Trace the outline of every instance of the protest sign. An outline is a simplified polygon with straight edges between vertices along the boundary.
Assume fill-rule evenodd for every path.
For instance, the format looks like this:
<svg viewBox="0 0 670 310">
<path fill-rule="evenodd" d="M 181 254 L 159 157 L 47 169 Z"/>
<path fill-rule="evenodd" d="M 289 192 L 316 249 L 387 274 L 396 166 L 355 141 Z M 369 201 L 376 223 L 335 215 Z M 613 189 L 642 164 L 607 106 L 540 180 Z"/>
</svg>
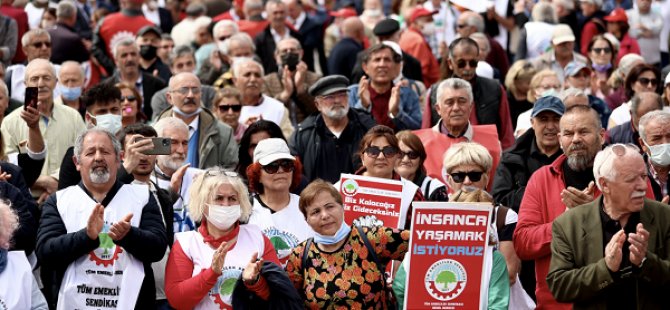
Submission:
<svg viewBox="0 0 670 310">
<path fill-rule="evenodd" d="M 480 309 L 482 298 L 488 294 L 488 283 L 484 284 L 484 279 L 488 279 L 483 272 L 486 259 L 491 259 L 487 254 L 490 215 L 492 206 L 488 204 L 429 202 L 418 202 L 414 204 L 411 227 L 412 233 L 410 243 L 409 266 L 406 279 L 405 309 Z"/>
<path fill-rule="evenodd" d="M 339 189 L 342 196 L 345 213 L 345 223 L 352 223 L 356 219 L 367 216 L 374 216 L 386 226 L 391 227 L 399 227 L 399 225 L 404 225 L 404 221 L 407 211 L 401 209 L 403 183 L 398 180 L 362 176 L 358 175 L 343 174 L 339 183 Z"/>
</svg>

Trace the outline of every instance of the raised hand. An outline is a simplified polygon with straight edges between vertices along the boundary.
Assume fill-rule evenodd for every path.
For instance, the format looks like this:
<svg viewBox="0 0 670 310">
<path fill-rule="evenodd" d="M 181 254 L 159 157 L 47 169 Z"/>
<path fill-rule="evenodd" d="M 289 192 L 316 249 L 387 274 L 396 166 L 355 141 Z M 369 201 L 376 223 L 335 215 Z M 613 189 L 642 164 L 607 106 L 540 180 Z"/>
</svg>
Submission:
<svg viewBox="0 0 670 310">
<path fill-rule="evenodd" d="M 87 236 L 92 240 L 96 240 L 102 229 L 104 225 L 104 207 L 98 203 L 94 208 L 88 220 L 86 230 Z"/>
<path fill-rule="evenodd" d="M 615 234 L 610 241 L 606 246 L 605 251 L 605 262 L 608 269 L 613 272 L 616 272 L 620 269 L 620 265 L 622 261 L 622 250 L 623 244 L 626 238 L 623 228 Z"/>
<path fill-rule="evenodd" d="M 115 241 L 119 241 L 125 237 L 129 231 L 131 227 L 130 221 L 134 215 L 132 213 L 128 213 L 122 220 L 115 223 L 110 227 L 108 234 L 111 239 Z"/>
<path fill-rule="evenodd" d="M 262 267 L 263 263 L 263 259 L 258 257 L 258 252 L 254 252 L 250 261 L 245 268 L 242 274 L 242 278 L 245 284 L 253 285 L 258 281 Z"/>
<path fill-rule="evenodd" d="M 366 76 L 364 76 L 360 79 L 359 83 L 358 96 L 359 97 L 364 108 L 368 108 L 371 104 L 370 94 L 369 89 L 369 82 Z"/>
<path fill-rule="evenodd" d="M 389 102 L 389 112 L 396 117 L 399 111 L 400 99 L 400 83 L 396 84 L 398 85 L 393 86 Z"/>
<path fill-rule="evenodd" d="M 215 251 L 212 258 L 212 262 L 211 267 L 215 274 L 219 275 L 222 273 L 222 269 L 224 265 L 226 255 L 228 251 L 234 242 L 233 240 L 226 242 L 222 242 L 218 248 Z"/>
<path fill-rule="evenodd" d="M 642 262 L 646 256 L 647 248 L 648 248 L 649 232 L 644 228 L 642 223 L 638 223 L 636 229 L 636 233 L 630 233 L 628 237 L 628 241 L 630 244 L 629 249 L 630 253 L 629 258 L 631 263 L 635 266 L 641 266 Z"/>
</svg>

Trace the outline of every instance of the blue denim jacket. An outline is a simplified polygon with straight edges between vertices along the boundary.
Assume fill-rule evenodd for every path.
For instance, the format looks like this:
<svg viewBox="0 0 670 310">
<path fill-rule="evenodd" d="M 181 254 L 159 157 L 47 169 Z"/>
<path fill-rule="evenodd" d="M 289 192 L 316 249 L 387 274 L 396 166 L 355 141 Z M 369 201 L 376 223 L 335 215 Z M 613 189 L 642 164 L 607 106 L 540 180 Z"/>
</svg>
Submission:
<svg viewBox="0 0 670 310">
<path fill-rule="evenodd" d="M 404 130 L 406 129 L 413 130 L 420 129 L 422 117 L 420 108 L 418 95 L 408 87 L 400 87 L 400 105 L 398 114 L 393 121 L 396 126 L 396 131 Z M 372 107 L 364 108 L 358 95 L 358 91 L 359 87 L 358 84 L 353 84 L 348 87 L 349 95 L 349 103 L 350 107 L 363 110 L 370 112 Z"/>
</svg>

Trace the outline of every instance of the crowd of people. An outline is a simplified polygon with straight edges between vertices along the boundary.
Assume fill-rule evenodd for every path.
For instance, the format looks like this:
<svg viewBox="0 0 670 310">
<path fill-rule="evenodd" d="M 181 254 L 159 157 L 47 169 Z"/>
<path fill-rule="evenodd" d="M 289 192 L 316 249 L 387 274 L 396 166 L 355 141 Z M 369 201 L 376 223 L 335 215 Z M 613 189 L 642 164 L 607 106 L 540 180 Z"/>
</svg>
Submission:
<svg viewBox="0 0 670 310">
<path fill-rule="evenodd" d="M 670 282 L 670 0 L 498 0 L 486 2 L 447 0 L 231 0 L 0 0 L 0 309 L 402 309 L 410 289 L 405 280 L 412 271 L 408 260 L 414 202 L 483 202 L 492 206 L 480 305 L 481 309 L 664 309 Z M 398 225 L 367 217 L 347 222 L 340 188 L 342 173 L 401 183 Z"/>
</svg>

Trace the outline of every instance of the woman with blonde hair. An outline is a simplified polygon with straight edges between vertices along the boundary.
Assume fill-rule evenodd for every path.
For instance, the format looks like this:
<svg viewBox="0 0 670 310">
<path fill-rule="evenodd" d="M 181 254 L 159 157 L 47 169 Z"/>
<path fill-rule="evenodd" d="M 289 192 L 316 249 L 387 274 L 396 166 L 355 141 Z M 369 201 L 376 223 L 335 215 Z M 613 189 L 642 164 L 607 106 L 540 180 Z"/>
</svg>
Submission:
<svg viewBox="0 0 670 310">
<path fill-rule="evenodd" d="M 531 80 L 528 91 L 527 98 L 528 101 L 534 104 L 536 100 L 541 97 L 550 95 L 557 96 L 563 89 L 561 80 L 556 72 L 548 69 L 544 69 L 536 73 Z M 515 130 L 515 137 L 517 138 L 527 131 L 531 126 L 531 121 L 532 106 L 531 108 L 520 114 L 517 119 Z"/>
<path fill-rule="evenodd" d="M 518 60 L 510 68 L 505 78 L 505 86 L 507 90 L 507 96 L 510 109 L 510 114 L 512 122 L 514 128 L 516 128 L 518 116 L 525 111 L 532 109 L 533 105 L 528 97 L 528 93 L 531 79 L 536 75 L 537 71 L 528 60 Z"/>
<path fill-rule="evenodd" d="M 175 241 L 167 263 L 165 279 L 166 296 L 173 307 L 187 309 L 228 309 L 232 308 L 232 297 L 237 281 L 241 277 L 246 288 L 264 300 L 268 299 L 269 294 L 265 277 L 259 275 L 259 271 L 264 260 L 279 265 L 279 261 L 271 242 L 256 225 L 245 225 L 251 213 L 251 205 L 246 187 L 236 173 L 225 171 L 215 167 L 207 170 L 196 178 L 190 188 L 189 210 L 191 218 L 202 225 L 195 231 L 182 232 L 175 235 Z"/>
</svg>

